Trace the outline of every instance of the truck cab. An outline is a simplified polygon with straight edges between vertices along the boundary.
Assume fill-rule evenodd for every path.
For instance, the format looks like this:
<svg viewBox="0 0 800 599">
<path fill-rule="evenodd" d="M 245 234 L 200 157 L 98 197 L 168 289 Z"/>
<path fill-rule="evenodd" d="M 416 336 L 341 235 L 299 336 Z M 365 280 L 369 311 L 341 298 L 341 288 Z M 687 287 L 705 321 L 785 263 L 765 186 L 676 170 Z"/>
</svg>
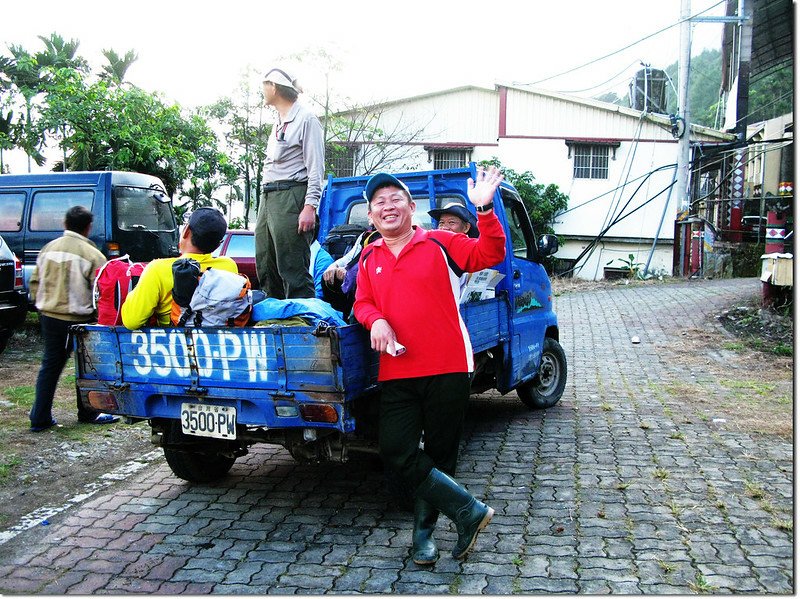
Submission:
<svg viewBox="0 0 800 599">
<path fill-rule="evenodd" d="M 526 404 L 536 408 L 544 408 L 554 404 L 563 392 L 564 376 L 553 369 L 565 370 L 566 364 L 561 355 L 557 319 L 553 311 L 550 281 L 542 263 L 544 258 L 555 253 L 558 248 L 557 237 L 545 235 L 537 239 L 524 205 L 516 189 L 509 182 L 502 182 L 495 203 L 496 213 L 506 233 L 506 258 L 493 269 L 504 275 L 495 288 L 495 300 L 462 303 L 462 315 L 468 327 L 476 357 L 476 370 L 473 382 L 474 392 L 494 388 L 504 394 L 515 389 Z M 432 229 L 437 225 L 426 213 L 454 201 L 459 202 L 474 214 L 474 208 L 467 199 L 466 179 L 476 175 L 476 167 L 473 162 L 468 168 L 396 174 L 397 178 L 407 185 L 417 208 L 414 215 L 414 225 Z M 369 177 L 330 179 L 320 206 L 320 240 L 324 240 L 330 230 L 337 225 L 352 224 L 367 226 L 367 202 L 362 192 Z M 494 314 L 496 309 L 497 319 L 481 322 L 489 314 Z M 544 368 L 540 368 L 544 353 Z"/>
</svg>

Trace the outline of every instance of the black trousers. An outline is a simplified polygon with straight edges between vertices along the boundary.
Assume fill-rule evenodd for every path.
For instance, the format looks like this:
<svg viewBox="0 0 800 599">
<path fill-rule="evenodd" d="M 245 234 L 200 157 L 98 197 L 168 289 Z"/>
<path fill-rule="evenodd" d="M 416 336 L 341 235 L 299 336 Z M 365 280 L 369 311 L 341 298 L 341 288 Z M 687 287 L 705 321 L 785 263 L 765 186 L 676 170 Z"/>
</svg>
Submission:
<svg viewBox="0 0 800 599">
<path fill-rule="evenodd" d="M 425 479 L 434 467 L 452 476 L 455 472 L 463 426 L 464 414 L 470 391 L 470 375 L 466 373 L 451 373 L 424 377 L 387 381 L 382 384 L 380 403 L 379 442 L 381 455 L 387 467 L 397 472 L 412 489 L 416 489 Z M 424 430 L 424 449 L 420 449 L 419 443 Z"/>
<path fill-rule="evenodd" d="M 52 419 L 52 405 L 58 381 L 63 370 L 72 353 L 73 337 L 69 329 L 79 322 L 61 320 L 40 314 L 39 319 L 44 348 L 42 363 L 37 377 L 35 399 L 30 414 L 31 426 L 48 426 Z M 95 410 L 84 408 L 78 396 L 77 400 L 78 420 L 82 422 L 90 422 L 100 413 Z"/>
</svg>

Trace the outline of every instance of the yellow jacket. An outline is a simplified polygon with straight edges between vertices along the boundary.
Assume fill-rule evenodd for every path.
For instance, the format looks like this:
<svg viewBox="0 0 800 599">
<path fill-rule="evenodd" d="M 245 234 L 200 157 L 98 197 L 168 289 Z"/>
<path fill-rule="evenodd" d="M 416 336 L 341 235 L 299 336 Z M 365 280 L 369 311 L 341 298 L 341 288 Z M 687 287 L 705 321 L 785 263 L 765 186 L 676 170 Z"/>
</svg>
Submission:
<svg viewBox="0 0 800 599">
<path fill-rule="evenodd" d="M 172 305 L 172 292 L 173 284 L 172 265 L 177 258 L 155 259 L 148 264 L 144 270 L 136 287 L 127 297 L 122 306 L 121 313 L 123 325 L 127 328 L 133 330 L 146 325 L 151 316 L 155 315 L 157 320 L 157 326 L 170 326 L 170 316 Z M 234 261 L 227 257 L 213 257 L 209 254 L 201 254 L 185 253 L 180 258 L 192 258 L 198 261 L 203 272 L 210 267 L 237 273 L 238 269 Z"/>
</svg>

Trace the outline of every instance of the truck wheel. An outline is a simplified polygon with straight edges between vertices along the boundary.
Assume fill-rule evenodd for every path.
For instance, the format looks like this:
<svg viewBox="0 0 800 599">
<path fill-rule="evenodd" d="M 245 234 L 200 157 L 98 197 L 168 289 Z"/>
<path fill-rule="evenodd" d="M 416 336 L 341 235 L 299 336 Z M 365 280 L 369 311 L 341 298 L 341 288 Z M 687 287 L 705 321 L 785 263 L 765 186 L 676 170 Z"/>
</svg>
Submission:
<svg viewBox="0 0 800 599">
<path fill-rule="evenodd" d="M 524 383 L 517 388 L 517 393 L 522 402 L 531 409 L 545 409 L 553 406 L 560 400 L 565 388 L 567 377 L 567 364 L 565 352 L 559 343 L 551 338 L 545 338 L 544 346 L 539 371 L 532 381 Z"/>
<path fill-rule="evenodd" d="M 164 447 L 165 458 L 173 473 L 178 477 L 189 482 L 200 483 L 212 482 L 225 476 L 234 464 L 235 458 L 222 455 L 178 450 Z"/>
</svg>

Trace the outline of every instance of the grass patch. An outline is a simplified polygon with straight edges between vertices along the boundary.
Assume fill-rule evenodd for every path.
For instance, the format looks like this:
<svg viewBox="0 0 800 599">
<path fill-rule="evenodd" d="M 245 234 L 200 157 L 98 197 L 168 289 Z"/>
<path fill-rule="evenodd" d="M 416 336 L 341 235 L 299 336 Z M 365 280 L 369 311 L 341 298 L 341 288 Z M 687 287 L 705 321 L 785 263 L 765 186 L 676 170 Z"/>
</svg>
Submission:
<svg viewBox="0 0 800 599">
<path fill-rule="evenodd" d="M 785 520 L 781 520 L 776 518 L 772 521 L 772 525 L 779 530 L 786 532 L 793 532 L 793 521 L 789 519 Z"/>
<path fill-rule="evenodd" d="M 748 481 L 744 481 L 747 496 L 748 496 L 754 499 L 765 499 L 767 496 L 766 492 L 758 484 Z"/>
<path fill-rule="evenodd" d="M 784 356 L 788 357 L 793 356 L 793 347 L 790 345 L 780 343 L 773 347 L 771 351 L 775 354 L 779 356 Z"/>
<path fill-rule="evenodd" d="M 669 436 L 670 439 L 681 440 L 685 440 L 685 436 L 682 432 L 678 431 L 673 431 Z"/>
<path fill-rule="evenodd" d="M 776 385 L 759 381 L 747 380 L 731 380 L 723 379 L 719 381 L 722 386 L 735 391 L 752 391 L 763 397 L 771 393 L 776 389 Z"/>
<path fill-rule="evenodd" d="M 654 471 L 654 475 L 657 479 L 661 480 L 665 480 L 669 477 L 669 473 L 666 469 L 662 468 L 658 468 Z"/>
<path fill-rule="evenodd" d="M 718 587 L 711 585 L 705 578 L 702 574 L 698 572 L 695 576 L 695 580 L 688 583 L 689 588 L 694 592 L 701 594 L 714 592 Z"/>
<path fill-rule="evenodd" d="M 664 572 L 668 574 L 673 572 L 675 569 L 675 565 L 669 563 L 662 560 L 660 560 L 657 562 L 659 566 Z"/>
<path fill-rule="evenodd" d="M 462 583 L 462 579 L 457 574 L 450 584 L 448 590 L 448 594 L 458 594 Z"/>
<path fill-rule="evenodd" d="M 9 475 L 15 467 L 21 464 L 22 460 L 18 456 L 11 454 L 1 458 L 0 465 L 0 481 L 4 481 Z"/>
<path fill-rule="evenodd" d="M 735 351 L 742 351 L 746 349 L 746 345 L 741 342 L 725 342 L 722 346 L 723 349 Z"/>
<path fill-rule="evenodd" d="M 8 387 L 2 390 L 2 394 L 10 401 L 14 403 L 17 407 L 24 408 L 28 408 L 32 407 L 35 399 L 35 386 L 26 385 L 24 386 L 20 386 Z"/>
</svg>

